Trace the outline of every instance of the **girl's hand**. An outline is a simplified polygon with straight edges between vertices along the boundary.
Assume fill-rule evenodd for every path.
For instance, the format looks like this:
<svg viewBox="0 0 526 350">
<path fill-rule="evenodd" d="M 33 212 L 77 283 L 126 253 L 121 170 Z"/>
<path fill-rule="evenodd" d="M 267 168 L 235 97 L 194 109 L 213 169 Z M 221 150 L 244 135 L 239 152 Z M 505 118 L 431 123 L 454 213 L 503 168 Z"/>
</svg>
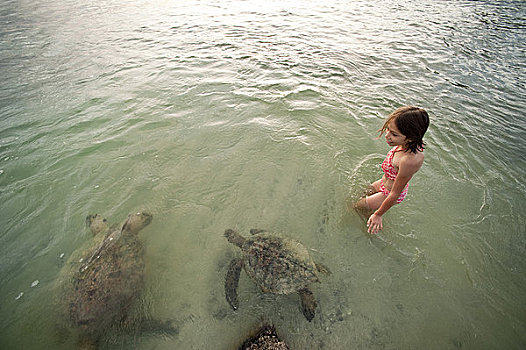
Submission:
<svg viewBox="0 0 526 350">
<path fill-rule="evenodd" d="M 375 234 L 379 232 L 382 228 L 383 227 L 382 222 L 382 216 L 375 213 L 373 213 L 369 218 L 367 222 L 368 232 L 369 233 L 371 234 Z"/>
</svg>

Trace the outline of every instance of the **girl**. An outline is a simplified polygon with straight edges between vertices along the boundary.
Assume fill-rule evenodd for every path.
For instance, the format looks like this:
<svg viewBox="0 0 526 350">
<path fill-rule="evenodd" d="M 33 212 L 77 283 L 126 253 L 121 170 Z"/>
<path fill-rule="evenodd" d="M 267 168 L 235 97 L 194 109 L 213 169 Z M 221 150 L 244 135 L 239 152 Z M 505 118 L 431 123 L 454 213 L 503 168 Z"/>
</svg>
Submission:
<svg viewBox="0 0 526 350">
<path fill-rule="evenodd" d="M 407 194 L 409 180 L 422 166 L 424 159 L 423 151 L 424 147 L 423 137 L 429 125 L 429 118 L 427 112 L 421 108 L 410 106 L 404 106 L 396 110 L 390 115 L 380 131 L 380 136 L 385 133 L 386 142 L 391 148 L 381 166 L 384 173 L 383 177 L 371 185 L 368 191 L 369 195 L 354 204 L 355 209 L 374 211 L 367 221 L 368 232 L 375 235 L 382 227 L 382 216 L 394 205 L 403 201 Z"/>
</svg>

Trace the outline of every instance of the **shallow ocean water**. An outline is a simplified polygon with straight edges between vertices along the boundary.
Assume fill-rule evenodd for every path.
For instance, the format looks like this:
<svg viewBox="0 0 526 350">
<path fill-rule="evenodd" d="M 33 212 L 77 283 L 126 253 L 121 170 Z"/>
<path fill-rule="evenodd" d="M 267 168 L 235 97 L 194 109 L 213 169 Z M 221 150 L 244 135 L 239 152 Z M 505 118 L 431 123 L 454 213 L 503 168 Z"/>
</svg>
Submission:
<svg viewBox="0 0 526 350">
<path fill-rule="evenodd" d="M 526 303 L 525 158 L 526 4 L 521 1 L 217 1 L 9 1 L 0 4 L 0 211 L 0 344 L 3 349 L 74 348 L 74 332 L 57 332 L 53 285 L 65 260 L 91 238 L 83 220 L 90 212 L 104 215 L 110 222 L 121 223 L 128 213 L 144 209 L 154 214 L 153 222 L 139 234 L 146 247 L 146 287 L 131 315 L 174 321 L 179 334 L 108 334 L 100 348 L 171 349 L 234 349 L 263 322 L 272 322 L 292 349 L 523 349 L 526 344 Z M 298 295 L 278 296 L 263 294 L 243 273 L 239 285 L 240 310 L 233 311 L 224 298 L 223 283 L 229 260 L 239 253 L 222 235 L 228 227 L 247 235 L 251 227 L 277 231 L 302 242 L 332 273 L 312 288 L 319 304 L 316 317 L 309 324 L 301 314 Z M 376 132 L 388 114 L 404 104 L 420 105 L 430 111 L 431 125 L 426 136 L 425 165 L 411 181 L 407 199 L 384 215 L 384 230 L 373 238 L 366 233 L 363 220 L 344 205 L 360 195 L 366 186 L 381 175 L 379 165 L 389 148 Z"/>
</svg>

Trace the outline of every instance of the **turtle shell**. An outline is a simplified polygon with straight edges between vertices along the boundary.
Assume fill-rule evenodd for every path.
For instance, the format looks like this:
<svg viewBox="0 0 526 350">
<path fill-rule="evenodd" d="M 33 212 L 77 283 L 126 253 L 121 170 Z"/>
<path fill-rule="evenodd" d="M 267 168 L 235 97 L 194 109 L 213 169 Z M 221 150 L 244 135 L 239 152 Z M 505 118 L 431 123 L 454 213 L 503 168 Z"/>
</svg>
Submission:
<svg viewBox="0 0 526 350">
<path fill-rule="evenodd" d="M 100 253 L 89 265 L 85 265 L 76 271 L 72 277 L 72 288 L 66 296 L 68 302 L 70 318 L 73 322 L 84 328 L 89 333 L 96 333 L 122 318 L 128 308 L 137 296 L 143 284 L 144 263 L 143 256 L 143 246 L 136 237 L 122 237 L 117 242 Z"/>
<path fill-rule="evenodd" d="M 264 291 L 279 294 L 290 294 L 307 287 L 311 283 L 319 281 L 317 268 L 308 251 L 302 244 L 295 240 L 270 234 L 258 234 L 247 238 L 242 247 L 244 266 L 246 272 Z"/>
<path fill-rule="evenodd" d="M 61 272 L 57 281 L 60 298 L 58 302 L 62 304 L 61 310 L 73 325 L 78 326 L 82 333 L 92 339 L 96 339 L 112 325 L 116 324 L 124 318 L 127 311 L 139 294 L 143 286 L 144 262 L 144 248 L 136 233 L 151 222 L 151 215 L 143 213 L 131 214 L 123 225 L 115 225 L 110 228 L 105 225 L 98 225 L 102 220 L 93 221 L 90 227 L 95 236 L 82 247 L 73 253 Z M 88 219 L 100 218 L 98 216 L 89 216 Z"/>
</svg>

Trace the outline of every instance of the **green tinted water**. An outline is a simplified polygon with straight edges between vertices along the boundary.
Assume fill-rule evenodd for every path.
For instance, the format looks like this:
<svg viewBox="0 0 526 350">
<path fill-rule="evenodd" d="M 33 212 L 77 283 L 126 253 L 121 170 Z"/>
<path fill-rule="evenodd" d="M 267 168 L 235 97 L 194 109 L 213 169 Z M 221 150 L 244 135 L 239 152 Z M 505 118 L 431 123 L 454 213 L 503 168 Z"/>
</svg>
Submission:
<svg viewBox="0 0 526 350">
<path fill-rule="evenodd" d="M 52 288 L 65 258 L 91 238 L 83 223 L 87 213 L 100 213 L 113 222 L 121 222 L 128 213 L 143 209 L 153 212 L 154 222 L 140 233 L 147 250 L 146 288 L 133 314 L 173 320 L 180 334 L 108 335 L 102 348 L 173 349 L 233 349 L 264 320 L 275 324 L 281 336 L 295 349 L 521 349 L 526 345 L 526 314 L 525 159 L 525 2 L 407 1 L 400 2 L 192 1 L 181 4 L 166 1 L 72 2 L 6 1 L 0 5 L 0 31 L 2 79 L 0 86 L 0 296 L 0 343 L 6 349 L 72 348 L 72 334 L 56 331 Z M 229 260 L 238 252 L 222 235 L 227 227 L 245 233 L 253 227 L 283 232 L 310 247 L 313 256 L 333 271 L 312 289 L 320 305 L 311 324 L 300 313 L 298 297 L 265 295 L 243 274 L 239 286 L 240 309 L 234 313 L 224 298 L 223 283 Z M 385 215 L 383 233 L 369 237 L 358 214 L 346 212 L 344 204 L 380 176 L 379 166 L 389 147 L 375 133 L 388 113 L 402 104 L 422 105 L 431 115 L 424 166 L 411 182 L 408 198 Z"/>
</svg>

